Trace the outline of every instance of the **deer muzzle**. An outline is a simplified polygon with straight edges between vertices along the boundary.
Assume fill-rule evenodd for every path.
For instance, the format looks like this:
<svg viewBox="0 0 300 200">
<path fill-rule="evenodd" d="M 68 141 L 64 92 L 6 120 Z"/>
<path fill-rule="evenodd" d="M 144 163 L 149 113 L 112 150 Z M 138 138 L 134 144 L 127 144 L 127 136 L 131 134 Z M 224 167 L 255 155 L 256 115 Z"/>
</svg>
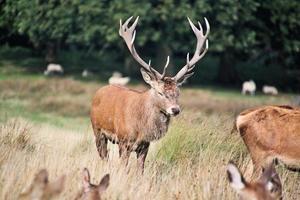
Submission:
<svg viewBox="0 0 300 200">
<path fill-rule="evenodd" d="M 169 115 L 174 116 L 178 115 L 181 111 L 179 106 L 173 106 L 169 107 L 166 111 Z"/>
</svg>

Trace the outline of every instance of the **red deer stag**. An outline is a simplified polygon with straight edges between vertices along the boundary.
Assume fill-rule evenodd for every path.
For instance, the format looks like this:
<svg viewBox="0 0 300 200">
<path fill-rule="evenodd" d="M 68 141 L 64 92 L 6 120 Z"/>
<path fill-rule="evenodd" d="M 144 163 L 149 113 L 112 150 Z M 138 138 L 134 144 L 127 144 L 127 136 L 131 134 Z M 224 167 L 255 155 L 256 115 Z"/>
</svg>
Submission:
<svg viewBox="0 0 300 200">
<path fill-rule="evenodd" d="M 101 200 L 101 194 L 106 190 L 109 185 L 110 176 L 107 174 L 104 176 L 103 177 L 98 185 L 95 185 L 90 182 L 90 174 L 87 168 L 86 167 L 83 171 L 83 185 L 82 189 L 78 194 L 75 199 L 78 200 Z"/>
<path fill-rule="evenodd" d="M 61 193 L 64 187 L 65 177 L 66 176 L 61 176 L 57 181 L 50 183 L 49 183 L 47 170 L 43 169 L 36 174 L 34 179 L 28 190 L 20 195 L 20 199 L 35 200 L 45 200 L 52 199 Z"/>
<path fill-rule="evenodd" d="M 227 173 L 228 179 L 232 188 L 238 193 L 241 199 L 246 200 L 273 200 L 282 199 L 282 187 L 280 179 L 275 169 L 273 162 L 271 162 L 263 172 L 258 181 L 254 182 L 246 182 L 243 176 L 238 169 L 234 163 L 230 162 L 227 167 Z"/>
<path fill-rule="evenodd" d="M 147 63 L 141 59 L 135 48 L 134 43 L 136 33 L 135 28 L 139 19 L 137 17 L 131 27 L 127 27 L 132 17 L 130 17 L 123 25 L 120 20 L 120 27 L 119 34 L 124 39 L 127 46 L 134 59 L 141 65 L 141 72 L 145 82 L 151 86 L 151 89 L 141 92 L 115 85 L 106 86 L 98 90 L 92 102 L 91 115 L 91 120 L 95 136 L 97 149 L 101 158 L 107 157 L 107 144 L 108 140 L 119 145 L 119 156 L 127 163 L 131 152 L 136 151 L 139 165 L 143 172 L 145 158 L 146 158 L 150 142 L 159 139 L 164 136 L 168 129 L 170 117 L 180 114 L 180 108 L 178 104 L 179 86 L 188 78 L 194 74 L 193 69 L 196 63 L 204 56 L 208 49 L 208 41 L 207 39 L 210 29 L 208 21 L 205 19 L 207 30 L 204 35 L 200 22 L 198 30 L 188 17 L 188 20 L 190 25 L 197 39 L 196 49 L 193 57 L 190 61 L 188 53 L 186 63 L 180 71 L 173 77 L 166 77 L 166 71 L 169 61 L 169 56 L 168 58 L 162 74 L 161 74 L 150 66 L 151 62 Z"/>
<path fill-rule="evenodd" d="M 253 164 L 253 176 L 256 176 L 261 170 L 261 168 L 265 166 L 274 159 L 277 159 L 289 167 L 292 168 L 298 167 L 300 163 L 300 109 L 288 106 L 265 106 L 246 110 L 239 114 L 236 120 L 236 126 L 251 156 Z"/>
</svg>

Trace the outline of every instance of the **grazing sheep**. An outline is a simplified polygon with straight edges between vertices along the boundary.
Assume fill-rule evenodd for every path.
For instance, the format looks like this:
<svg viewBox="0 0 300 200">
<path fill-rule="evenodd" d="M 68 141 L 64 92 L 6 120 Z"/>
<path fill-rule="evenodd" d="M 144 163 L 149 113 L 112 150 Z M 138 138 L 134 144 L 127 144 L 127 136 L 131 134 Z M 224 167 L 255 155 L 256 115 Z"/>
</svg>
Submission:
<svg viewBox="0 0 300 200">
<path fill-rule="evenodd" d="M 278 91 L 276 87 L 272 86 L 264 85 L 262 89 L 263 93 L 269 95 L 278 95 Z"/>
<path fill-rule="evenodd" d="M 88 78 L 88 77 L 92 76 L 92 72 L 88 71 L 90 70 L 84 69 L 82 73 L 82 77 L 84 78 Z"/>
<path fill-rule="evenodd" d="M 49 65 L 48 63 L 47 70 L 44 71 L 44 75 L 48 76 L 49 75 L 56 75 L 54 74 L 60 75 L 64 73 L 63 67 L 61 65 L 57 64 L 50 63 Z"/>
<path fill-rule="evenodd" d="M 252 95 L 255 95 L 256 87 L 256 85 L 254 81 L 252 80 L 248 80 L 250 81 L 246 81 L 243 83 L 242 90 L 242 94 L 244 95 L 248 93 Z"/>
<path fill-rule="evenodd" d="M 113 77 L 110 77 L 108 82 L 110 83 L 108 84 L 120 85 L 125 86 L 123 85 L 129 84 L 127 83 L 131 80 L 130 79 L 129 77 L 122 77 L 122 74 L 119 72 L 114 72 L 112 76 Z"/>
</svg>

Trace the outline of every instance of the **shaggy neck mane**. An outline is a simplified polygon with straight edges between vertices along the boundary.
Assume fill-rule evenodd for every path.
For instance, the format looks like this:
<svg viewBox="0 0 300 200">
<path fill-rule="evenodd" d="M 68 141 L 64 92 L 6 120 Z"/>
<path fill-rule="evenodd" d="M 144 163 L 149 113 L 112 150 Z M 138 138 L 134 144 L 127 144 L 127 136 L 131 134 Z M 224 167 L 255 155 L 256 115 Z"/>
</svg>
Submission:
<svg viewBox="0 0 300 200">
<path fill-rule="evenodd" d="M 140 131 L 142 135 L 143 140 L 148 141 L 156 140 L 162 137 L 167 131 L 170 118 L 170 117 L 164 114 L 161 110 L 156 103 L 154 93 L 154 89 L 149 89 L 151 90 L 146 91 L 142 94 L 143 96 L 140 103 L 141 109 L 139 109 L 139 114 L 137 115 L 138 119 L 136 119 L 140 121 L 138 128 Z"/>
</svg>

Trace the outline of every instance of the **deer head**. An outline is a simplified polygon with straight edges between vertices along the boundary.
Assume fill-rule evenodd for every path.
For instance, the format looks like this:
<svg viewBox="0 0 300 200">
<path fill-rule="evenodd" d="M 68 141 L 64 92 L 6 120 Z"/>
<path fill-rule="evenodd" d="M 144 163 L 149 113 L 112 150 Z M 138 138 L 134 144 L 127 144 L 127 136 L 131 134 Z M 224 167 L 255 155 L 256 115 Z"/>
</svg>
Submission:
<svg viewBox="0 0 300 200">
<path fill-rule="evenodd" d="M 281 182 L 279 176 L 276 172 L 274 164 L 272 163 L 265 169 L 259 179 L 255 182 L 246 182 L 243 176 L 239 170 L 233 162 L 230 162 L 227 167 L 227 171 L 228 179 L 232 188 L 236 190 L 242 200 L 273 200 L 282 199 L 282 187 Z"/>
<path fill-rule="evenodd" d="M 20 195 L 21 200 L 22 199 L 35 200 L 46 200 L 51 199 L 55 197 L 62 192 L 63 188 L 64 188 L 65 176 L 61 176 L 59 179 L 54 182 L 49 183 L 47 170 L 43 169 L 36 174 L 34 179 L 31 185 L 28 190 Z"/>
<path fill-rule="evenodd" d="M 171 77 L 166 76 L 166 72 L 169 62 L 169 55 L 168 57 L 162 73 L 160 73 L 151 67 L 151 60 L 147 63 L 139 56 L 135 48 L 134 43 L 136 32 L 135 28 L 138 22 L 139 17 L 138 16 L 130 27 L 128 26 L 132 18 L 132 17 L 128 18 L 123 25 L 120 19 L 120 25 L 119 34 L 124 40 L 129 50 L 133 57 L 141 66 L 141 71 L 144 81 L 151 86 L 152 94 L 157 103 L 161 107 L 163 112 L 168 115 L 176 115 L 180 113 L 180 108 L 178 104 L 179 91 L 178 86 L 182 85 L 186 80 L 194 74 L 193 70 L 197 62 L 204 56 L 208 49 L 208 39 L 207 39 L 210 29 L 209 23 L 205 17 L 204 19 L 206 24 L 207 30 L 205 34 L 203 34 L 203 29 L 200 23 L 198 21 L 199 29 L 193 24 L 189 18 L 188 19 L 190 25 L 197 39 L 197 43 L 195 52 L 191 60 L 189 57 L 189 53 L 187 54 L 186 63 L 182 68 L 175 76 Z"/>
<path fill-rule="evenodd" d="M 76 199 L 89 200 L 101 200 L 101 195 L 107 188 L 109 184 L 110 177 L 108 173 L 104 176 L 102 178 L 99 184 L 98 185 L 90 183 L 90 174 L 87 168 L 84 168 L 83 172 L 83 186 L 82 191 L 81 191 Z"/>
</svg>

